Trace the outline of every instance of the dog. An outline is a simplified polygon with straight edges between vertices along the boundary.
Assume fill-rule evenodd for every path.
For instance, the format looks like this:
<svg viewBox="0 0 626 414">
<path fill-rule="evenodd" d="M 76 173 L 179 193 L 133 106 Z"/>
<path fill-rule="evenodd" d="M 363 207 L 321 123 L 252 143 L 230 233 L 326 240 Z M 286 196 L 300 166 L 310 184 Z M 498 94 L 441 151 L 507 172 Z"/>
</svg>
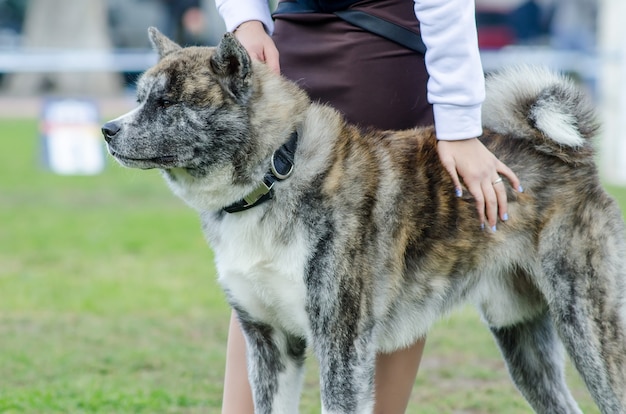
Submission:
<svg viewBox="0 0 626 414">
<path fill-rule="evenodd" d="M 319 361 L 323 413 L 372 413 L 375 354 L 401 349 L 423 337 L 436 320 L 462 303 L 476 304 L 506 360 L 511 378 L 536 413 L 581 413 L 564 380 L 564 349 L 570 357 L 602 413 L 626 413 L 626 248 L 622 215 L 617 203 L 602 189 L 594 159 L 593 139 L 598 130 L 594 112 L 581 90 L 564 77 L 541 68 L 519 67 L 488 77 L 482 143 L 518 175 L 525 187 L 522 193 L 507 187 L 509 218 L 494 231 L 481 229 L 474 200 L 468 193 L 458 198 L 451 178 L 438 158 L 433 127 L 399 131 L 366 130 L 345 122 L 340 112 L 314 102 L 295 84 L 274 73 L 262 63 L 253 61 L 232 34 L 225 34 L 217 47 L 181 47 L 151 27 L 148 32 L 160 61 L 142 75 L 137 85 L 138 108 L 102 126 L 108 151 L 124 167 L 160 170 L 174 193 L 199 212 L 204 233 L 215 254 L 219 281 L 241 324 L 247 346 L 247 362 L 256 413 L 297 413 L 307 346 Z"/>
</svg>

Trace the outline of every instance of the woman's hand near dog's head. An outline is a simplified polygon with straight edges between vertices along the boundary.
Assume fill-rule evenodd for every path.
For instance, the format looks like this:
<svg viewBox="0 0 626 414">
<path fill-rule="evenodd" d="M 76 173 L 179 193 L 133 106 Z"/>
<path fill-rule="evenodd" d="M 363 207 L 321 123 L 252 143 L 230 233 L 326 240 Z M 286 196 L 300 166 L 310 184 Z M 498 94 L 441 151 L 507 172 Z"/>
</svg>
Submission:
<svg viewBox="0 0 626 414">
<path fill-rule="evenodd" d="M 232 32 L 244 47 L 252 59 L 263 62 L 269 66 L 275 73 L 280 74 L 279 57 L 279 53 L 272 39 L 266 32 L 262 22 L 253 20 L 242 23 Z"/>
</svg>

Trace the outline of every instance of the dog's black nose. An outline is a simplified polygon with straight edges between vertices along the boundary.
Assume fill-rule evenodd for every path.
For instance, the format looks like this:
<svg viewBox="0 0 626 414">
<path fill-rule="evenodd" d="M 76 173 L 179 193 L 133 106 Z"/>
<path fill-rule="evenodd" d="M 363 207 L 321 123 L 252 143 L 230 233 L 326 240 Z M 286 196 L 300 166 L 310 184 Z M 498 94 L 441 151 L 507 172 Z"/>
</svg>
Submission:
<svg viewBox="0 0 626 414">
<path fill-rule="evenodd" d="M 121 128 L 117 123 L 113 122 L 108 122 L 102 126 L 101 130 L 103 135 L 106 142 L 110 142 L 110 141 L 121 129 Z"/>
</svg>

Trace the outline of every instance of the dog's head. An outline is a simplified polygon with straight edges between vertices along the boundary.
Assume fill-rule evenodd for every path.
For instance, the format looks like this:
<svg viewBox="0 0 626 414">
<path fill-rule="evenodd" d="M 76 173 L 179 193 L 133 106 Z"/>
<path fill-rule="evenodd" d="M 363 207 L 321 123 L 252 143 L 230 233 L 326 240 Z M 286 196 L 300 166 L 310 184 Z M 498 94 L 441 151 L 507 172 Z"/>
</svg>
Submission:
<svg viewBox="0 0 626 414">
<path fill-rule="evenodd" d="M 153 28 L 149 28 L 150 38 L 159 55 L 159 62 L 143 74 L 137 85 L 138 108 L 104 125 L 102 131 L 111 155 L 124 166 L 139 168 L 183 168 L 194 174 L 203 174 L 215 164 L 235 156 L 237 152 L 250 152 L 250 122 L 246 108 L 253 90 L 251 61 L 247 53 L 231 34 L 226 34 L 217 48 L 199 47 L 182 48 Z"/>
<path fill-rule="evenodd" d="M 175 192 L 189 202 L 188 194 L 201 188 L 208 195 L 202 203 L 193 203 L 198 208 L 224 206 L 242 197 L 258 184 L 267 170 L 272 153 L 287 141 L 296 126 L 303 118 L 310 101 L 302 90 L 270 70 L 266 65 L 252 60 L 242 45 L 230 33 L 226 33 L 217 47 L 194 47 L 182 48 L 155 29 L 150 27 L 149 33 L 151 41 L 159 56 L 159 62 L 143 74 L 137 84 L 138 108 L 104 125 L 102 130 L 110 154 L 123 166 L 146 169 L 160 168 Z"/>
<path fill-rule="evenodd" d="M 149 28 L 149 34 L 151 41 L 159 56 L 159 62 L 143 74 L 137 84 L 138 108 L 104 125 L 102 131 L 111 155 L 124 166 L 144 169 L 157 168 L 169 171 L 180 169 L 195 177 L 205 176 L 215 169 L 223 169 L 227 163 L 233 171 L 234 181 L 246 179 L 255 162 L 260 162 L 271 154 L 289 135 L 296 109 L 302 113 L 302 102 L 309 101 L 302 92 L 260 63 L 252 61 L 243 46 L 229 33 L 225 34 L 217 47 L 194 47 L 182 48 L 154 28 Z"/>
</svg>

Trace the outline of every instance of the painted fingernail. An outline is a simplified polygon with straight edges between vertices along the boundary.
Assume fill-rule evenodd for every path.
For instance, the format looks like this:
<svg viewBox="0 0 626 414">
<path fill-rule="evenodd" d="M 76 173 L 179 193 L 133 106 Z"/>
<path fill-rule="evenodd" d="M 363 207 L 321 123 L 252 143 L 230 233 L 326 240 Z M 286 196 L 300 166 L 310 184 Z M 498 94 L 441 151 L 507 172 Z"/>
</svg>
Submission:
<svg viewBox="0 0 626 414">
<path fill-rule="evenodd" d="M 496 230 L 496 226 L 494 226 L 491 228 L 492 232 L 496 233 L 494 232 L 498 231 Z"/>
<path fill-rule="evenodd" d="M 509 218 L 508 213 L 504 213 L 502 219 L 503 221 L 507 221 Z"/>
<path fill-rule="evenodd" d="M 456 188 L 455 191 L 456 197 L 462 197 L 463 194 L 462 189 L 458 188 Z"/>
<path fill-rule="evenodd" d="M 480 226 L 481 230 L 484 230 L 485 228 L 485 224 L 483 223 L 482 222 Z"/>
<path fill-rule="evenodd" d="M 520 185 L 518 187 L 518 192 L 524 192 L 524 188 Z"/>
</svg>

